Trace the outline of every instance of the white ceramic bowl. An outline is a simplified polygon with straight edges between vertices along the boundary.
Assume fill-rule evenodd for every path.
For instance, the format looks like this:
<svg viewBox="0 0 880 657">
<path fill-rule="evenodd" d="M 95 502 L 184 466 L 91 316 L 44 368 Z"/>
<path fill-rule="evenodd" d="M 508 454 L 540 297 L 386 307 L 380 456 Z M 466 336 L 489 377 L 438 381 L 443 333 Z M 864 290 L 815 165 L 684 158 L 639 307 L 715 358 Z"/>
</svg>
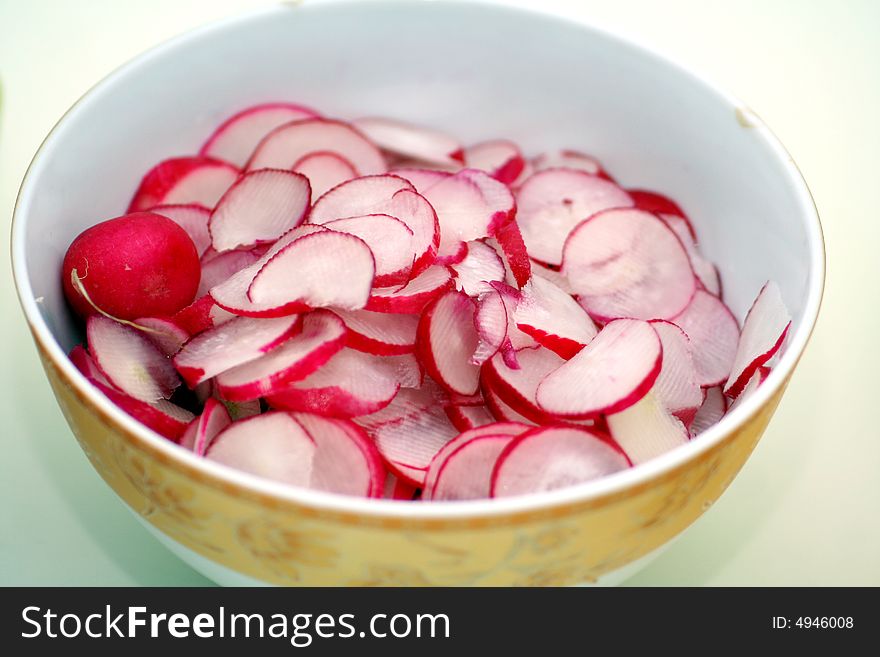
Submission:
<svg viewBox="0 0 880 657">
<path fill-rule="evenodd" d="M 409 3 L 370 0 L 278 6 L 189 32 L 134 59 L 94 87 L 64 116 L 40 148 L 22 185 L 13 228 L 14 271 L 21 301 L 59 402 L 96 469 L 157 534 L 192 564 L 219 582 L 336 584 L 393 583 L 487 584 L 562 583 L 613 578 L 678 534 L 719 496 L 747 457 L 764 428 L 806 344 L 818 312 L 825 275 L 821 229 L 810 195 L 792 160 L 771 133 L 745 106 L 693 73 L 638 45 L 592 27 L 542 14 L 470 2 Z M 86 227 L 122 213 L 142 173 L 162 158 L 194 152 L 219 121 L 244 106 L 269 100 L 295 100 L 340 117 L 377 114 L 413 120 L 447 130 L 466 142 L 510 136 L 530 154 L 563 146 L 596 154 L 622 185 L 660 190 L 679 201 L 695 222 L 703 252 L 721 267 L 726 301 L 741 319 L 764 280 L 776 280 L 795 321 L 788 346 L 777 366 L 756 394 L 698 439 L 647 464 L 601 480 L 550 493 L 505 500 L 430 505 L 354 499 L 280 486 L 200 460 L 157 436 L 113 406 L 79 375 L 64 355 L 82 337 L 63 301 L 58 269 L 68 243 Z"/>
</svg>

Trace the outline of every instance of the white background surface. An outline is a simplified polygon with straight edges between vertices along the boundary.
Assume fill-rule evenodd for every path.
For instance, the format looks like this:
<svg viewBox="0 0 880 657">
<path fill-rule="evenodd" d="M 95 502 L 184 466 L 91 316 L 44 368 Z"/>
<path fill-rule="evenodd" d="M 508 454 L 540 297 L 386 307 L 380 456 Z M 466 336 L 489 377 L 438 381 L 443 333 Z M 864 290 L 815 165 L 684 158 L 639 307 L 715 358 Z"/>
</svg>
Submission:
<svg viewBox="0 0 880 657">
<path fill-rule="evenodd" d="M 880 3 L 870 1 L 751 1 L 544 0 L 540 6 L 600 23 L 641 40 L 698 69 L 741 97 L 770 125 L 797 161 L 814 195 L 824 225 L 828 255 L 828 280 L 823 308 L 815 335 L 761 444 L 724 497 L 673 546 L 631 582 L 637 584 L 739 585 L 880 584 L 880 430 L 875 420 L 880 362 L 880 213 L 877 208 L 880 141 Z M 92 470 L 68 430 L 42 372 L 15 297 L 8 263 L 4 263 L 0 298 L 0 585 L 78 584 L 159 585 L 207 583 L 148 535 Z M 186 29 L 265 3 L 242 0 L 164 0 L 113 2 L 109 0 L 0 0 L 0 216 L 7 226 L 0 233 L 3 260 L 8 259 L 8 228 L 17 187 L 36 148 L 63 112 L 98 79 L 137 53 Z"/>
</svg>

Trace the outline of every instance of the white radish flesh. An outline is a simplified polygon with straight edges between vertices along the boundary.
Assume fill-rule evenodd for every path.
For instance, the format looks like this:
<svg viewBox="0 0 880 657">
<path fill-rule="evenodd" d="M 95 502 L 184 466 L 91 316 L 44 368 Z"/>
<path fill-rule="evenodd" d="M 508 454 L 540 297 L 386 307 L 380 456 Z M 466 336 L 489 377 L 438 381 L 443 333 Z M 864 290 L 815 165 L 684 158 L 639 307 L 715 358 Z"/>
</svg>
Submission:
<svg viewBox="0 0 880 657">
<path fill-rule="evenodd" d="M 495 422 L 495 418 L 487 407 L 482 404 L 476 406 L 451 404 L 445 407 L 446 414 L 450 421 L 457 430 L 461 431 L 465 431 L 476 428 Z"/>
<path fill-rule="evenodd" d="M 209 293 L 211 289 L 224 282 L 243 269 L 257 262 L 261 257 L 253 250 L 233 250 L 218 254 L 208 260 L 203 259 L 202 263 L 201 276 L 197 296 L 201 296 Z"/>
<path fill-rule="evenodd" d="M 492 477 L 491 493 L 493 497 L 505 497 L 554 490 L 585 482 L 626 469 L 629 465 L 625 456 L 589 430 L 567 427 L 546 427 L 535 429 L 520 435 L 507 445 L 497 461 Z"/>
<path fill-rule="evenodd" d="M 366 117 L 353 121 L 353 125 L 381 148 L 396 154 L 441 165 L 462 163 L 463 153 L 461 144 L 448 135 L 439 131 L 396 120 L 379 117 Z"/>
<path fill-rule="evenodd" d="M 260 169 L 245 174 L 232 185 L 219 201 L 210 218 L 209 227 L 213 248 L 219 252 L 273 242 L 286 232 L 302 223 L 311 203 L 311 192 L 308 180 L 305 176 L 290 171 L 273 169 Z"/>
<path fill-rule="evenodd" d="M 557 370 L 567 362 L 553 352 L 542 347 L 521 349 L 516 352 L 517 368 L 511 368 L 505 361 L 502 354 L 498 354 L 488 361 L 483 369 L 483 384 L 517 413 L 525 417 L 530 421 L 539 424 L 553 421 L 551 416 L 539 407 L 536 396 L 539 385 L 549 374 Z"/>
<path fill-rule="evenodd" d="M 692 422 L 688 428 L 692 436 L 697 436 L 716 423 L 723 417 L 727 409 L 727 400 L 722 390 L 721 386 L 714 386 L 705 390 L 705 397 Z"/>
<path fill-rule="evenodd" d="M 505 267 L 500 255 L 492 247 L 481 241 L 472 241 L 467 243 L 467 252 L 465 258 L 460 262 L 450 266 L 455 273 L 455 287 L 470 296 L 475 297 L 492 289 L 488 282 L 505 280 Z"/>
<path fill-rule="evenodd" d="M 316 448 L 315 442 L 297 421 L 287 413 L 271 412 L 234 423 L 217 435 L 206 454 L 208 459 L 250 474 L 272 480 L 303 487 L 308 486 L 311 476 Z"/>
<path fill-rule="evenodd" d="M 535 171 L 542 171 L 547 169 L 562 168 L 578 170 L 595 175 L 600 175 L 603 171 L 601 165 L 598 160 L 588 155 L 572 150 L 560 150 L 542 154 L 536 157 L 531 161 Z"/>
<path fill-rule="evenodd" d="M 685 332 L 690 340 L 693 359 L 697 374 L 698 383 L 703 387 L 718 385 L 726 381 L 731 371 L 740 336 L 738 322 L 726 305 L 715 296 L 702 290 L 697 290 L 692 300 L 682 313 L 670 320 Z"/>
<path fill-rule="evenodd" d="M 536 400 L 539 408 L 550 414 L 563 417 L 591 418 L 603 413 L 617 413 L 636 403 L 651 389 L 660 372 L 662 360 L 662 348 L 659 336 L 650 323 L 631 319 L 621 319 L 608 323 L 588 345 L 570 360 L 546 376 L 537 387 Z"/>
<path fill-rule="evenodd" d="M 360 351 L 377 355 L 387 356 L 411 353 L 415 351 L 418 318 L 412 315 L 377 313 L 364 310 L 353 311 L 335 310 L 336 314 L 344 321 L 348 329 L 347 346 Z"/>
<path fill-rule="evenodd" d="M 703 394 L 697 379 L 697 375 L 692 356 L 690 341 L 685 333 L 676 325 L 663 320 L 654 320 L 651 324 L 660 337 L 663 352 L 661 369 L 655 384 L 655 391 L 660 400 L 671 413 L 689 425 L 703 401 Z"/>
<path fill-rule="evenodd" d="M 403 222 L 396 218 L 386 214 L 374 214 L 335 220 L 324 224 L 328 229 L 353 235 L 363 240 L 371 250 L 375 261 L 375 271 L 374 286 L 384 286 L 405 283 L 409 277 L 415 257 L 413 242 L 413 231 Z"/>
<path fill-rule="evenodd" d="M 612 436 L 624 451 L 634 465 L 643 463 L 687 442 L 690 436 L 684 424 L 667 410 L 656 394 L 652 390 L 635 404 L 620 412 L 608 415 L 606 421 Z"/>
<path fill-rule="evenodd" d="M 517 180 L 525 168 L 525 161 L 519 148 L 516 144 L 508 140 L 491 140 L 467 147 L 464 151 L 465 167 L 483 170 L 494 178 L 508 185 Z"/>
<path fill-rule="evenodd" d="M 150 212 L 164 216 L 172 220 L 184 229 L 192 239 L 200 258 L 211 245 L 211 239 L 208 227 L 211 211 L 202 205 L 194 204 L 160 205 L 149 208 Z"/>
<path fill-rule="evenodd" d="M 199 456 L 204 456 L 207 450 L 217 435 L 233 422 L 224 404 L 212 398 L 207 398 L 202 414 L 190 424 L 180 443 L 184 447 L 191 450 Z"/>
<path fill-rule="evenodd" d="M 475 304 L 468 296 L 460 292 L 450 291 L 439 297 L 427 307 L 419 322 L 418 329 L 418 347 L 420 358 L 430 375 L 439 383 L 451 392 L 463 395 L 472 395 L 478 390 L 480 371 L 479 366 L 471 360 L 480 341 L 474 324 Z"/>
<path fill-rule="evenodd" d="M 623 317 L 642 319 L 668 319 L 678 314 L 688 305 L 696 289 L 695 277 L 687 253 L 678 238 L 662 221 L 652 214 L 633 209 L 614 209 L 599 213 L 578 225 L 565 242 L 562 271 L 566 276 L 580 303 L 595 320 L 603 321 Z"/>
<path fill-rule="evenodd" d="M 365 309 L 376 312 L 387 313 L 416 314 L 421 312 L 435 298 L 454 287 L 454 280 L 449 269 L 441 266 L 432 266 L 401 287 L 373 288 Z"/>
<path fill-rule="evenodd" d="M 357 173 L 354 167 L 348 160 L 333 152 L 318 151 L 308 154 L 294 164 L 293 171 L 302 174 L 309 180 L 312 198 L 316 199 L 337 185 L 357 177 Z"/>
</svg>

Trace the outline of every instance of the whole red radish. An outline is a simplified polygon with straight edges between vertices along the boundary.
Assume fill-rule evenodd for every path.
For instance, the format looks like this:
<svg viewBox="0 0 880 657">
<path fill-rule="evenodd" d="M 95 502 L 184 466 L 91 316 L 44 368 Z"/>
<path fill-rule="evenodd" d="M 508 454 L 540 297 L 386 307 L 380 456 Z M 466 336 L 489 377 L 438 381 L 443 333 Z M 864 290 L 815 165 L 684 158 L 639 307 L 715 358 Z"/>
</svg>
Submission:
<svg viewBox="0 0 880 657">
<path fill-rule="evenodd" d="M 65 295 L 76 312 L 83 318 L 96 313 L 98 309 L 118 319 L 131 320 L 146 316 L 159 317 L 172 315 L 192 302 L 195 297 L 200 278 L 200 263 L 196 248 L 191 238 L 178 224 L 168 218 L 148 212 L 137 212 L 102 222 L 82 232 L 69 246 L 62 265 L 62 281 Z"/>
</svg>

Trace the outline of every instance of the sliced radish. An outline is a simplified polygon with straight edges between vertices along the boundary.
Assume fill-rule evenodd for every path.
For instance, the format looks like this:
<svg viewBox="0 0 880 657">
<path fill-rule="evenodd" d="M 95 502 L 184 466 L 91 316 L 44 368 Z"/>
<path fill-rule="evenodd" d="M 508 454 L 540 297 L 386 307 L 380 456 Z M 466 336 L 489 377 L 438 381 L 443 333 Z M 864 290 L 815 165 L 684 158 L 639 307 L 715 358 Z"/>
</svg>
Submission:
<svg viewBox="0 0 880 657">
<path fill-rule="evenodd" d="M 400 479 L 392 473 L 387 473 L 382 498 L 389 499 L 407 501 L 411 501 L 416 500 L 421 490 L 408 481 Z"/>
<path fill-rule="evenodd" d="M 309 217 L 310 223 L 323 224 L 333 220 L 370 214 L 384 213 L 390 201 L 397 192 L 403 190 L 416 191 L 414 186 L 402 177 L 390 174 L 359 177 L 341 184 L 331 189 L 315 201 Z"/>
<path fill-rule="evenodd" d="M 160 205 L 149 208 L 150 212 L 164 216 L 173 221 L 183 228 L 192 239 L 200 258 L 211 245 L 211 239 L 208 227 L 208 223 L 211 213 L 210 209 L 198 204 L 178 204 L 176 205 Z"/>
<path fill-rule="evenodd" d="M 756 369 L 738 396 L 731 401 L 727 409 L 726 414 L 733 411 L 753 394 L 770 373 L 770 368 L 762 367 Z"/>
<path fill-rule="evenodd" d="M 353 121 L 353 125 L 381 148 L 396 154 L 443 165 L 463 162 L 463 152 L 461 144 L 451 137 L 439 131 L 392 119 L 377 117 L 366 117 Z"/>
<path fill-rule="evenodd" d="M 266 168 L 290 169 L 306 155 L 316 152 L 332 152 L 344 158 L 353 165 L 360 176 L 384 173 L 387 169 L 385 160 L 380 151 L 359 131 L 349 124 L 340 121 L 317 118 L 294 121 L 282 125 L 269 132 L 257 145 L 246 167 L 247 170 Z"/>
<path fill-rule="evenodd" d="M 345 158 L 335 153 L 328 151 L 317 151 L 304 156 L 293 165 L 292 170 L 303 175 L 310 181 L 312 199 L 317 199 L 326 192 L 339 184 L 357 177 L 357 172 L 352 164 Z"/>
<path fill-rule="evenodd" d="M 388 172 L 392 175 L 405 179 L 414 186 L 415 190 L 420 193 L 424 190 L 438 184 L 450 176 L 455 171 L 451 171 L 436 169 L 413 167 L 398 167 Z"/>
<path fill-rule="evenodd" d="M 350 349 L 344 349 L 336 354 L 319 369 L 308 377 L 289 386 L 272 392 L 267 399 L 272 406 L 289 410 L 309 412 L 331 417 L 350 418 L 374 413 L 388 405 L 394 398 L 400 387 L 395 368 L 385 363 L 384 358 L 374 356 Z"/>
<path fill-rule="evenodd" d="M 724 415 L 727 410 L 727 399 L 723 393 L 721 386 L 714 386 L 705 390 L 705 397 L 692 422 L 688 428 L 692 436 L 697 436 L 718 422 Z"/>
<path fill-rule="evenodd" d="M 286 232 L 302 223 L 310 206 L 311 192 L 308 179 L 302 175 L 291 171 L 274 169 L 259 169 L 247 173 L 238 179 L 220 199 L 211 216 L 209 226 L 213 247 L 219 252 L 273 242 Z"/>
<path fill-rule="evenodd" d="M 569 169 L 547 169 L 536 173 L 526 180 L 516 193 L 517 220 L 530 256 L 546 264 L 559 265 L 563 259 L 563 247 L 570 233 L 583 220 L 603 210 L 632 206 L 632 201 L 626 192 L 612 182 L 586 172 Z"/>
<path fill-rule="evenodd" d="M 656 320 L 650 323 L 659 335 L 662 346 L 662 367 L 655 384 L 655 392 L 667 410 L 680 419 L 688 427 L 703 401 L 703 394 L 697 379 L 697 374 L 692 357 L 690 341 L 686 334 L 676 325 L 663 320 Z"/>
<path fill-rule="evenodd" d="M 536 426 L 536 423 L 518 412 L 505 402 L 490 388 L 484 386 L 483 392 L 487 408 L 495 419 L 500 422 L 519 422 L 532 426 Z"/>
<path fill-rule="evenodd" d="M 233 421 L 249 418 L 262 413 L 263 409 L 259 399 L 244 401 L 231 401 L 223 397 L 219 387 L 214 379 L 201 385 L 209 385 L 211 389 L 210 393 L 213 398 L 219 401 L 223 404 Z"/>
<path fill-rule="evenodd" d="M 238 177 L 239 170 L 228 163 L 204 157 L 183 157 L 166 160 L 157 165 L 144 176 L 129 206 L 128 213 L 159 205 L 199 204 L 207 208 L 213 208 L 219 199 Z"/>
<path fill-rule="evenodd" d="M 191 304 L 173 315 L 171 319 L 174 323 L 192 336 L 196 335 L 214 326 L 218 326 L 226 321 L 230 320 L 236 316 L 217 305 L 209 294 L 205 294 L 197 299 Z"/>
<path fill-rule="evenodd" d="M 460 290 L 473 297 L 478 296 L 493 289 L 488 283 L 492 281 L 503 281 L 505 277 L 505 267 L 500 255 L 493 248 L 482 241 L 469 241 L 467 245 L 467 254 L 462 261 L 450 266 L 455 274 L 456 289 Z"/>
<path fill-rule="evenodd" d="M 210 397 L 206 402 L 201 415 L 192 422 L 181 440 L 181 446 L 190 449 L 198 455 L 203 457 L 217 435 L 233 422 L 224 404 Z"/>
<path fill-rule="evenodd" d="M 219 344 L 209 340 L 207 349 L 199 349 L 199 356 L 206 350 L 214 360 L 210 362 L 206 357 L 196 361 L 202 369 L 215 365 L 214 369 L 223 366 L 216 378 L 217 387 L 224 398 L 234 401 L 246 401 L 276 393 L 295 381 L 304 379 L 323 366 L 344 346 L 346 330 L 341 319 L 329 311 L 316 311 L 304 316 L 301 330 L 292 337 L 287 333 L 285 338 L 280 338 L 283 324 L 276 324 L 274 347 L 261 355 L 257 353 L 266 343 L 265 338 L 272 338 L 271 330 L 263 330 L 263 339 L 249 345 L 247 350 L 242 349 L 239 354 L 227 354 L 222 347 L 212 352 L 209 347 Z M 229 368 L 228 364 L 232 358 L 246 356 L 242 364 Z M 236 336 L 240 340 L 249 340 L 248 336 Z M 250 320 L 256 322 L 269 320 Z"/>
<path fill-rule="evenodd" d="M 436 212 L 440 227 L 440 243 L 437 256 L 450 262 L 460 262 L 466 255 L 466 242 L 494 235 L 503 228 L 508 228 L 512 223 L 511 219 L 515 210 L 515 201 L 508 188 L 482 171 L 471 169 L 466 169 L 450 175 L 423 189 L 417 186 L 418 191 L 427 199 Z"/>
<path fill-rule="evenodd" d="M 533 274 L 541 277 L 551 282 L 569 295 L 573 295 L 574 293 L 565 275 L 560 272 L 557 268 L 552 268 L 533 260 L 531 262 L 531 269 Z"/>
<path fill-rule="evenodd" d="M 305 304 L 299 302 L 279 305 L 254 303 L 248 297 L 248 290 L 255 277 L 272 258 L 290 244 L 304 237 L 328 231 L 322 226 L 307 224 L 293 229 L 284 235 L 274 244 L 254 263 L 240 270 L 223 282 L 213 287 L 209 292 L 214 302 L 223 309 L 235 315 L 255 317 L 278 317 L 297 313 L 303 309 Z"/>
<path fill-rule="evenodd" d="M 733 398 L 739 395 L 757 370 L 766 363 L 780 350 L 791 324 L 791 317 L 783 301 L 778 286 L 769 280 L 762 288 L 745 318 L 738 346 L 732 363 L 730 376 L 724 387 L 724 393 Z"/>
<path fill-rule="evenodd" d="M 542 154 L 536 157 L 532 161 L 532 165 L 536 171 L 542 171 L 548 169 L 562 168 L 578 170 L 595 175 L 603 175 L 604 172 L 599 161 L 591 156 L 572 150 L 563 150 L 555 151 Z"/>
<path fill-rule="evenodd" d="M 617 413 L 636 403 L 651 389 L 659 374 L 662 362 L 662 345 L 656 330 L 649 323 L 631 319 L 621 319 L 608 323 L 589 344 L 570 360 L 546 375 L 537 387 L 535 399 L 539 408 L 550 414 L 563 417 L 590 418 L 605 413 Z"/>
<path fill-rule="evenodd" d="M 96 380 L 90 381 L 116 406 L 152 430 L 168 439 L 176 442 L 181 439 L 189 424 L 195 418 L 192 413 L 164 399 L 151 403 L 139 400 Z"/>
<path fill-rule="evenodd" d="M 347 346 L 363 352 L 384 356 L 412 353 L 415 349 L 418 318 L 411 315 L 394 315 L 363 310 L 353 311 L 336 310 L 336 314 L 344 321 L 348 329 Z"/>
<path fill-rule="evenodd" d="M 492 471 L 498 456 L 506 444 L 516 436 L 530 430 L 532 425 L 513 422 L 490 422 L 483 426 L 466 430 L 442 447 L 433 458 L 428 468 L 422 497 L 427 500 L 434 499 L 476 499 L 489 497 Z M 480 444 L 485 438 L 489 442 Z M 496 449 L 497 442 L 501 443 Z"/>
<path fill-rule="evenodd" d="M 174 364 L 180 374 L 191 388 L 221 373 L 258 358 L 275 349 L 301 331 L 303 322 L 300 316 L 294 315 L 286 317 L 265 319 L 238 317 L 202 333 L 190 340 L 173 359 Z"/>
<path fill-rule="evenodd" d="M 636 208 L 659 215 L 671 215 L 679 218 L 687 229 L 690 237 L 693 242 L 697 241 L 696 233 L 690 221 L 687 216 L 678 204 L 670 198 L 660 193 L 647 190 L 635 189 L 629 189 L 627 192 L 633 200 Z"/>
<path fill-rule="evenodd" d="M 418 390 L 401 390 L 393 401 L 379 412 L 359 418 L 357 423 L 364 427 L 373 438 L 378 449 L 389 466 L 399 477 L 419 486 L 424 484 L 428 466 L 434 456 L 444 445 L 457 436 L 458 432 L 449 421 L 443 410 L 443 394 L 436 385 L 426 385 Z"/>
<path fill-rule="evenodd" d="M 374 444 L 360 427 L 348 421 L 324 417 L 306 413 L 297 413 L 293 416 L 312 438 L 316 445 L 309 484 L 310 488 L 346 495 L 369 497 L 380 497 L 384 489 L 386 472 L 380 456 Z"/>
<path fill-rule="evenodd" d="M 481 403 L 478 405 L 463 405 L 451 404 L 444 407 L 447 416 L 455 428 L 460 431 L 465 431 L 489 424 L 495 422 L 495 418 L 487 407 Z"/>
<path fill-rule="evenodd" d="M 98 367 L 83 345 L 76 345 L 67 356 L 78 370 L 89 380 L 100 383 L 108 387 L 113 387 Z"/>
<path fill-rule="evenodd" d="M 521 175 L 525 167 L 525 161 L 519 148 L 514 142 L 507 140 L 494 140 L 484 142 L 468 147 L 464 151 L 464 163 L 469 168 L 482 170 L 501 182 L 510 185 Z"/>
<path fill-rule="evenodd" d="M 414 314 L 420 313 L 435 298 L 454 287 L 454 280 L 449 269 L 441 266 L 432 266 L 411 280 L 404 287 L 390 287 L 373 289 L 365 309 L 376 312 L 387 313 Z"/>
<path fill-rule="evenodd" d="M 551 282 L 537 275 L 533 275 L 529 283 L 523 287 L 514 312 L 514 319 L 518 328 L 533 338 L 540 344 L 566 359 L 570 359 L 595 337 L 599 331 L 589 316 L 571 296 Z"/>
<path fill-rule="evenodd" d="M 272 480 L 300 486 L 308 486 L 312 473 L 316 447 L 315 441 L 301 425 L 287 413 L 271 412 L 234 423 L 217 435 L 206 454 L 207 458 L 238 470 Z"/>
<path fill-rule="evenodd" d="M 172 356 L 177 353 L 190 337 L 189 333 L 170 319 L 148 317 L 136 319 L 134 324 L 143 329 L 143 334 L 166 356 Z"/>
<path fill-rule="evenodd" d="M 689 439 L 689 433 L 684 424 L 667 410 L 656 393 L 651 391 L 625 410 L 608 415 L 606 419 L 611 435 L 624 451 L 635 466 L 664 453 L 675 447 L 686 443 Z"/>
<path fill-rule="evenodd" d="M 197 294 L 201 296 L 209 293 L 211 289 L 224 282 L 243 269 L 252 265 L 261 258 L 254 250 L 233 250 L 215 255 L 206 261 L 203 257 L 199 288 Z"/>
<path fill-rule="evenodd" d="M 496 497 L 505 497 L 553 490 L 585 482 L 626 469 L 628 465 L 627 458 L 590 430 L 570 427 L 552 427 L 535 428 L 518 436 L 505 446 L 496 463 L 491 480 L 491 496 Z"/>
<path fill-rule="evenodd" d="M 476 311 L 473 317 L 473 323 L 476 329 L 478 340 L 477 345 L 470 358 L 470 362 L 479 366 L 491 358 L 502 349 L 509 359 L 509 354 L 513 349 L 511 342 L 508 337 L 509 313 L 501 294 L 495 290 L 491 289 L 479 297 Z"/>
<path fill-rule="evenodd" d="M 328 229 L 353 235 L 363 240 L 370 249 L 374 257 L 376 270 L 373 284 L 378 287 L 405 284 L 410 276 L 415 255 L 413 243 L 413 232 L 407 224 L 387 214 L 373 214 L 339 219 L 324 224 Z"/>
<path fill-rule="evenodd" d="M 87 321 L 87 334 L 89 351 L 98 367 L 112 385 L 127 395 L 144 402 L 153 402 L 170 397 L 174 389 L 180 384 L 180 380 L 170 360 L 151 342 L 140 331 L 100 315 L 92 315 Z"/>
<path fill-rule="evenodd" d="M 264 264 L 247 288 L 247 299 L 256 306 L 312 308 L 335 307 L 352 310 L 363 308 L 369 299 L 375 272 L 374 258 L 367 244 L 355 235 L 325 231 L 299 238 L 285 247 Z"/>
<path fill-rule="evenodd" d="M 552 423 L 553 418 L 538 406 L 536 395 L 539 384 L 551 373 L 556 371 L 566 362 L 555 353 L 542 347 L 521 349 L 516 352 L 517 368 L 511 368 L 505 361 L 502 354 L 498 354 L 484 365 L 482 373 L 484 387 L 493 393 L 517 413 L 537 424 Z M 487 403 L 492 403 L 487 395 Z M 578 390 L 571 393 L 576 395 Z"/>
<path fill-rule="evenodd" d="M 693 229 L 687 219 L 675 214 L 656 214 L 676 235 L 682 243 L 689 256 L 692 267 L 700 285 L 709 292 L 720 297 L 721 287 L 720 275 L 716 267 L 699 253 L 694 237 Z"/>
<path fill-rule="evenodd" d="M 382 355 L 382 364 L 384 368 L 393 373 L 394 378 L 399 382 L 401 388 L 420 388 L 423 384 L 425 380 L 425 373 L 423 367 L 414 353 L 407 353 L 403 354 L 390 356 L 386 355 Z"/>
<path fill-rule="evenodd" d="M 642 319 L 668 319 L 680 313 L 688 304 L 696 289 L 695 277 L 686 251 L 677 236 L 656 216 L 640 210 L 628 209 L 613 209 L 596 214 L 577 226 L 565 243 L 562 270 L 582 305 L 593 318 L 602 321 L 623 317 Z"/>
<path fill-rule="evenodd" d="M 677 316 L 670 320 L 678 326 L 688 335 L 692 349 L 692 354 L 699 384 L 704 387 L 714 386 L 725 382 L 730 374 L 740 336 L 737 320 L 723 302 L 713 295 L 702 290 L 697 290 L 689 305 Z"/>
<path fill-rule="evenodd" d="M 222 123 L 206 141 L 200 150 L 200 155 L 222 159 L 239 167 L 243 167 L 260 141 L 270 132 L 281 125 L 298 120 L 317 117 L 317 113 L 309 108 L 290 103 L 266 103 L 247 108 L 235 114 Z"/>
<path fill-rule="evenodd" d="M 451 392 L 463 395 L 475 395 L 479 386 L 480 368 L 472 360 L 479 341 L 474 322 L 476 308 L 474 302 L 462 292 L 448 291 L 432 302 L 425 310 L 418 324 L 418 353 L 429 374 L 445 388 Z"/>
</svg>

